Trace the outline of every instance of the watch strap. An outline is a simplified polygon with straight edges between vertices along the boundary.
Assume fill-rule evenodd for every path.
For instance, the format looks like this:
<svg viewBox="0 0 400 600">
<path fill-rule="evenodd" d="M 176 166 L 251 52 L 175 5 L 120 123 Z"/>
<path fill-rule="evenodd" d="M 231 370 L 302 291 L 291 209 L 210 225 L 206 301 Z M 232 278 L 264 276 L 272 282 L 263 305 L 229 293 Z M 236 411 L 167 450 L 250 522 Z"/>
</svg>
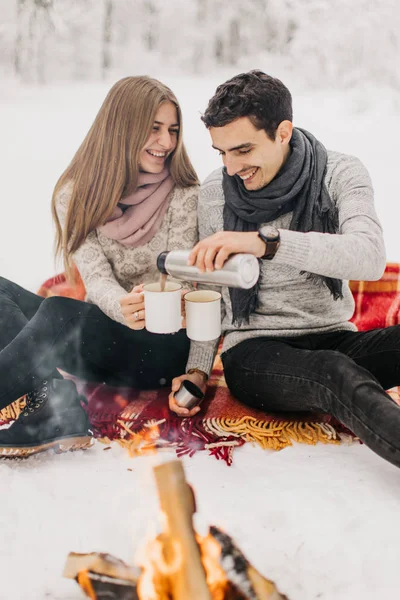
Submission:
<svg viewBox="0 0 400 600">
<path fill-rule="evenodd" d="M 277 251 L 280 244 L 279 240 L 270 241 L 266 241 L 265 239 L 263 240 L 266 244 L 266 251 L 262 258 L 268 260 L 272 260 L 274 257 Z"/>
<path fill-rule="evenodd" d="M 262 229 L 258 231 L 259 238 L 260 237 L 266 245 L 266 249 L 265 254 L 261 257 L 262 259 L 271 260 L 275 255 L 279 247 L 280 243 L 280 234 L 278 229 L 275 236 L 270 236 L 263 234 Z"/>
<path fill-rule="evenodd" d="M 187 373 L 188 374 L 198 373 L 203 376 L 205 382 L 206 381 L 207 381 L 209 377 L 208 374 L 201 370 L 197 368 L 192 368 L 188 370 Z"/>
</svg>

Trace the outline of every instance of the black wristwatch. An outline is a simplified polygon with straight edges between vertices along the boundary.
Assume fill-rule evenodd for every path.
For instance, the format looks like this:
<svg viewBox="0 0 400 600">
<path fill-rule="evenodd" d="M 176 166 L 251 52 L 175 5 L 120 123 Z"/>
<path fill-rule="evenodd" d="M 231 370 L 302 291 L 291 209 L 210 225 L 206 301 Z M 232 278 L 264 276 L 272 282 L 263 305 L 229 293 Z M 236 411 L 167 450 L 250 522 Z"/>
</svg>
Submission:
<svg viewBox="0 0 400 600">
<path fill-rule="evenodd" d="M 266 246 L 266 253 L 260 258 L 268 260 L 272 260 L 276 253 L 279 247 L 280 243 L 280 234 L 279 230 L 272 226 L 266 225 L 258 229 L 258 234 L 261 239 L 265 242 Z"/>
</svg>

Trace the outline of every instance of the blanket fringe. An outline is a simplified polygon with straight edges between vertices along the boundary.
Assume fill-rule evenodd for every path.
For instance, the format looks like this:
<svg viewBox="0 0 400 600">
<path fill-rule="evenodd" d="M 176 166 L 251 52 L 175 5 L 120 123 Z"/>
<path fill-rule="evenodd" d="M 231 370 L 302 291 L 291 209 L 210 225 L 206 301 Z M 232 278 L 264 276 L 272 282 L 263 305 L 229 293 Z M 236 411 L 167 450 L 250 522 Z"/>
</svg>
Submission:
<svg viewBox="0 0 400 600">
<path fill-rule="evenodd" d="M 100 441 L 108 445 L 114 440 L 123 448 L 127 450 L 130 457 L 150 454 L 160 450 L 174 449 L 178 456 L 188 455 L 193 456 L 198 450 L 206 450 L 218 459 L 224 460 L 229 466 L 232 462 L 234 448 L 249 442 L 259 446 L 263 449 L 280 450 L 293 444 L 293 442 L 315 445 L 319 442 L 339 445 L 341 441 L 341 434 L 332 424 L 317 422 L 295 421 L 263 421 L 247 415 L 239 419 L 217 418 L 199 420 L 175 418 L 145 421 L 132 419 L 132 414 L 129 419 L 120 418 L 117 422 L 111 439 L 107 437 L 100 438 Z M 348 436 L 344 436 L 346 441 L 350 441 Z"/>
<path fill-rule="evenodd" d="M 178 456 L 188 455 L 193 456 L 198 450 L 205 450 L 218 459 L 224 460 L 229 466 L 232 462 L 234 449 L 248 442 L 267 450 L 280 450 L 293 444 L 293 442 L 315 445 L 319 442 L 334 444 L 339 444 L 342 440 L 348 443 L 355 439 L 328 423 L 300 421 L 260 420 L 250 416 L 244 416 L 239 419 L 224 418 L 184 419 L 172 416 L 158 420 L 141 418 L 134 414 L 123 413 L 110 424 L 109 415 L 96 415 L 95 428 L 101 436 L 98 440 L 108 445 L 114 440 L 127 451 L 130 457 L 140 456 L 154 453 L 161 450 L 175 450 Z M 24 396 L 0 411 L 0 425 L 6 424 L 18 418 L 26 403 Z M 108 421 L 109 425 L 105 432 L 103 424 Z"/>
<path fill-rule="evenodd" d="M 251 417 L 245 416 L 237 420 L 226 418 L 204 420 L 203 425 L 208 431 L 216 436 L 237 436 L 245 441 L 257 444 L 264 449 L 268 449 L 279 450 L 291 445 L 293 441 L 300 443 L 304 443 L 314 445 L 319 442 L 336 444 L 340 443 L 340 439 L 339 434 L 331 424 L 324 423 L 297 421 L 264 421 Z"/>
<path fill-rule="evenodd" d="M 25 408 L 26 402 L 25 395 L 6 407 L 0 411 L 0 425 L 5 425 L 18 418 L 23 409 Z"/>
</svg>

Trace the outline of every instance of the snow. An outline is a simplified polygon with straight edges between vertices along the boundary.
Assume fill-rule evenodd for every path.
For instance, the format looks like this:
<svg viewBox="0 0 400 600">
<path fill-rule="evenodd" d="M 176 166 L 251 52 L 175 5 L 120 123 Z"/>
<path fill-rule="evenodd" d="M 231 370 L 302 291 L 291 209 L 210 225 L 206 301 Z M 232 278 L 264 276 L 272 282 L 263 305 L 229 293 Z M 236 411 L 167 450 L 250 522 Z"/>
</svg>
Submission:
<svg viewBox="0 0 400 600">
<path fill-rule="evenodd" d="M 188 479 L 195 489 L 198 509 L 195 525 L 202 534 L 210 523 L 219 525 L 234 537 L 248 558 L 292 600 L 367 600 L 393 595 L 398 589 L 398 556 L 400 493 L 400 472 L 361 445 L 320 446 L 297 445 L 279 452 L 263 451 L 248 444 L 235 452 L 232 468 L 202 453 L 183 460 Z M 77 600 L 84 597 L 75 582 L 61 578 L 67 552 L 107 551 L 131 563 L 148 537 L 153 537 L 158 527 L 158 504 L 151 468 L 160 461 L 174 458 L 173 452 L 132 460 L 117 445 L 105 452 L 102 444 L 96 444 L 92 450 L 65 455 L 43 454 L 24 461 L 0 461 L 0 483 L 3 505 L 0 515 L 0 597 L 9 600 Z M 2 166 L 2 191 L 0 233 L 0 274 L 32 290 L 55 271 L 52 255 L 52 225 L 49 207 L 53 186 L 82 140 L 110 85 L 106 84 L 68 84 L 46 88 L 22 87 L 4 80 L 0 90 L 0 162 Z M 369 168 L 376 192 L 376 206 L 385 231 L 388 260 L 400 260 L 397 238 L 398 194 L 397 145 L 400 132 L 400 97 L 390 90 L 365 87 L 340 93 L 330 90 L 309 92 L 286 80 L 293 90 L 295 123 L 313 132 L 330 148 L 357 155 Z M 202 179 L 221 162 L 210 146 L 208 134 L 198 117 L 218 84 L 231 73 L 205 78 L 163 77 L 179 97 L 183 109 L 185 140 L 193 163 Z"/>
</svg>

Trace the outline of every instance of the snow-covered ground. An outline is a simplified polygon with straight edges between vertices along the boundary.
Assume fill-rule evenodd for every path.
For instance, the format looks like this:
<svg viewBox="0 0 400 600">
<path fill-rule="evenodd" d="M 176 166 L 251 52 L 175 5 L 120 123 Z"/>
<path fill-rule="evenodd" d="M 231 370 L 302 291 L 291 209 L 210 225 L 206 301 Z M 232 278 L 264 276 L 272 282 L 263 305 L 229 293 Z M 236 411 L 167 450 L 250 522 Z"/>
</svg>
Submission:
<svg viewBox="0 0 400 600">
<path fill-rule="evenodd" d="M 399 590 L 398 571 L 400 488 L 400 471 L 379 458 L 364 446 L 295 446 L 278 453 L 261 451 L 248 445 L 235 452 L 234 463 L 230 468 L 203 453 L 184 461 L 188 478 L 196 490 L 198 509 L 196 525 L 201 533 L 212 522 L 228 530 L 259 570 L 274 581 L 291 600 L 370 600 L 387 596 L 394 597 Z M 0 488 L 2 503 L 0 514 L 0 598 L 10 600 L 77 600 L 83 596 L 76 584 L 61 577 L 67 552 L 106 551 L 131 562 L 147 537 L 155 534 L 158 507 L 152 476 L 152 465 L 175 456 L 168 454 L 132 460 L 117 446 L 106 452 L 99 443 L 91 451 L 58 456 L 46 453 L 22 462 L 0 462 Z M 7 81 L 0 86 L 0 156 L 2 187 L 0 215 L 0 274 L 32 290 L 55 271 L 52 255 L 52 226 L 49 205 L 54 184 L 84 137 L 110 85 L 102 84 L 80 84 L 41 88 L 23 88 Z M 400 131 L 400 98 L 388 90 L 362 89 L 339 93 L 303 91 L 297 83 L 294 87 L 295 124 L 311 130 L 327 147 L 359 156 L 368 167 L 374 183 L 378 213 L 384 226 L 389 261 L 400 260 L 397 229 L 398 207 L 398 142 Z M 201 179 L 221 163 L 198 116 L 222 78 L 194 79 L 164 77 L 182 103 L 186 145 Z"/>
</svg>

